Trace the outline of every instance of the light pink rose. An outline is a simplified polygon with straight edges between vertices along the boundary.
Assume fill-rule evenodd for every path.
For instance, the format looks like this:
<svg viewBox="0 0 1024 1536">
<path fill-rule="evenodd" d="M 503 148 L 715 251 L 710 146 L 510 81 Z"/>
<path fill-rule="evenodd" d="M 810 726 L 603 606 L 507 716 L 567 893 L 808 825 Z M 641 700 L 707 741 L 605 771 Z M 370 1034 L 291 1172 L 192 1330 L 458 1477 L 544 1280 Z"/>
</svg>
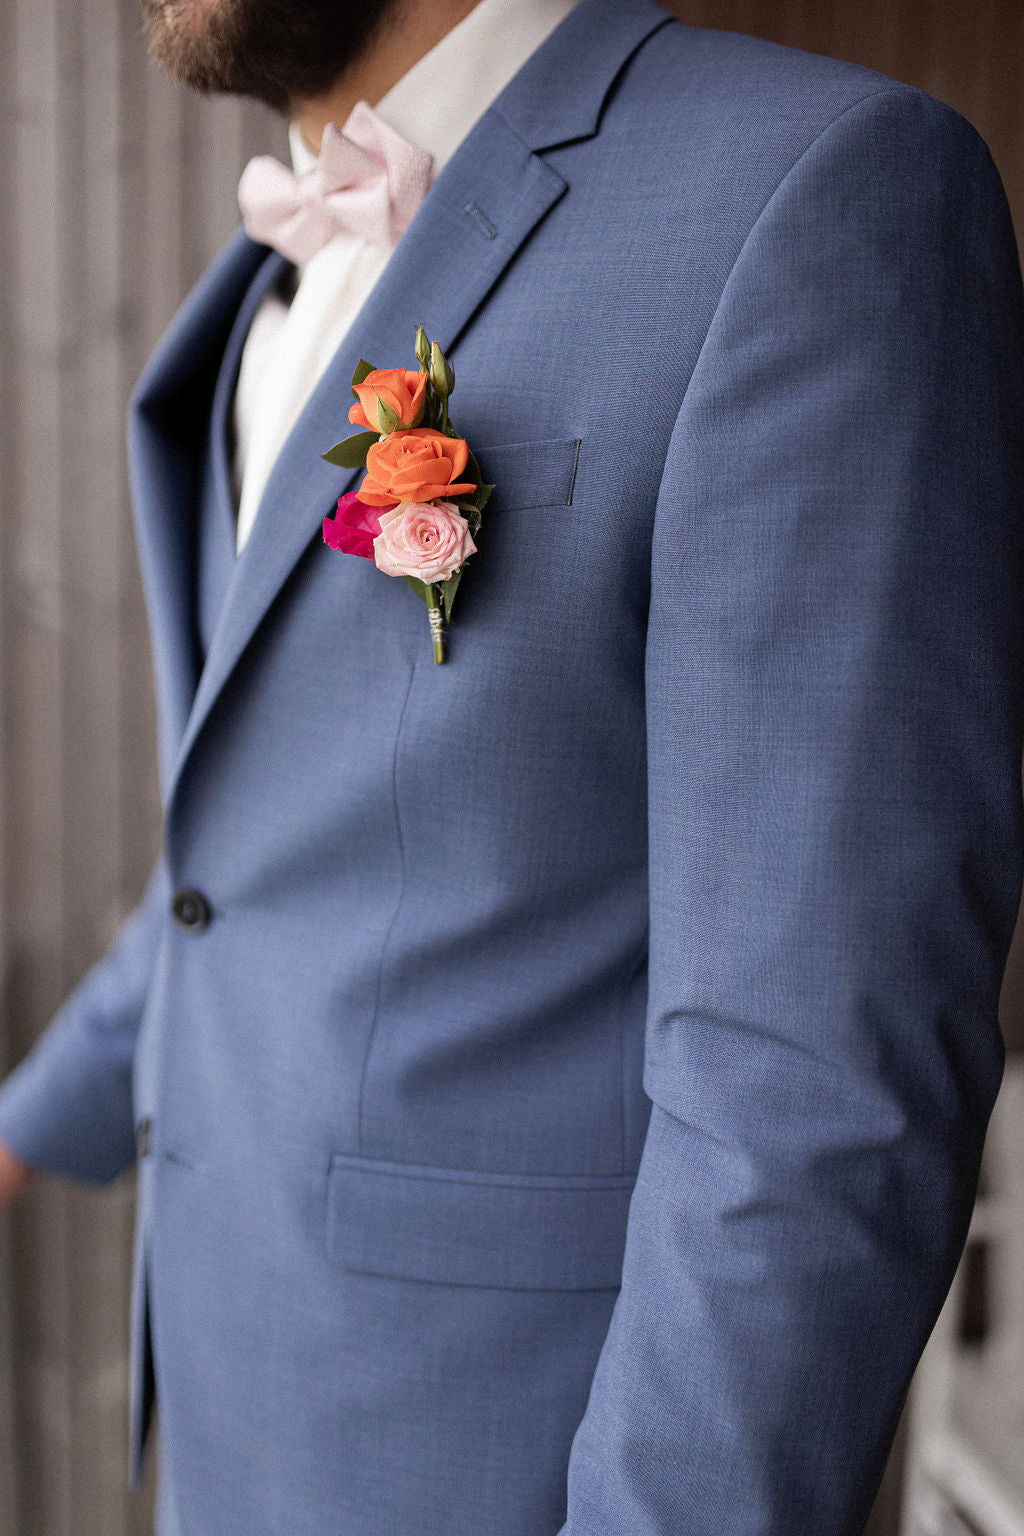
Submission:
<svg viewBox="0 0 1024 1536">
<path fill-rule="evenodd" d="M 380 516 L 380 534 L 372 541 L 376 566 L 390 576 L 412 576 L 427 584 L 446 580 L 476 548 L 469 531 L 469 524 L 452 502 L 438 501 L 433 503 L 403 502 Z"/>
</svg>

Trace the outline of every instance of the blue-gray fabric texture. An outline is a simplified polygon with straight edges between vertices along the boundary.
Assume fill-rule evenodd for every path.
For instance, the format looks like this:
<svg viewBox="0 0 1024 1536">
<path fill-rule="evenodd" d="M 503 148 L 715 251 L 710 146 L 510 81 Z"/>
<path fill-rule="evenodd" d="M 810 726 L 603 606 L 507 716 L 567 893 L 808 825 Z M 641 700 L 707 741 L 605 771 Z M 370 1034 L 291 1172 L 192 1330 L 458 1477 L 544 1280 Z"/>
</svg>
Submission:
<svg viewBox="0 0 1024 1536">
<path fill-rule="evenodd" d="M 129 1166 L 139 1119 L 153 1121 L 140 1172 L 134 1446 L 146 1431 L 149 1338 L 180 1536 L 851 1536 L 863 1528 L 906 1388 L 960 1253 L 1002 1058 L 995 1005 L 1020 890 L 1022 311 L 1017 253 L 998 175 L 975 131 L 935 99 L 853 66 L 678 24 L 648 0 L 583 0 L 484 116 L 438 179 L 281 455 L 243 555 L 225 561 L 227 408 L 248 306 L 282 263 L 239 233 L 187 301 L 140 383 L 132 408 L 131 457 L 140 553 L 151 611 L 166 819 L 164 855 L 143 909 L 0 1094 L 0 1133 L 31 1163 L 102 1181 Z M 320 521 L 355 478 L 319 458 L 346 429 L 354 363 L 409 364 L 416 322 L 453 352 L 456 418 L 498 488 L 460 590 L 446 665 L 433 666 L 424 611 L 403 583 L 322 544 Z M 213 918 L 201 933 L 171 921 L 172 890 L 202 890 Z"/>
</svg>

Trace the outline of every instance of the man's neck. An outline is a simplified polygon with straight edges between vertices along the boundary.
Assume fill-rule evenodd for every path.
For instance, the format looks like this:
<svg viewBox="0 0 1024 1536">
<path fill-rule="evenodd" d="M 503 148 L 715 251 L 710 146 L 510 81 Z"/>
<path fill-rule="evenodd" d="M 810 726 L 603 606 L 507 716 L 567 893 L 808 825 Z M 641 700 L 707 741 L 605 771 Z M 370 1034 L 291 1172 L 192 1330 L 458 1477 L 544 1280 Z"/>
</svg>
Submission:
<svg viewBox="0 0 1024 1536">
<path fill-rule="evenodd" d="M 308 148 L 318 154 L 323 131 L 328 123 L 344 124 L 359 99 L 375 104 L 427 53 L 434 47 L 474 8 L 478 0 L 404 0 L 382 29 L 365 55 L 357 61 L 320 97 L 291 102 L 290 114 Z"/>
</svg>

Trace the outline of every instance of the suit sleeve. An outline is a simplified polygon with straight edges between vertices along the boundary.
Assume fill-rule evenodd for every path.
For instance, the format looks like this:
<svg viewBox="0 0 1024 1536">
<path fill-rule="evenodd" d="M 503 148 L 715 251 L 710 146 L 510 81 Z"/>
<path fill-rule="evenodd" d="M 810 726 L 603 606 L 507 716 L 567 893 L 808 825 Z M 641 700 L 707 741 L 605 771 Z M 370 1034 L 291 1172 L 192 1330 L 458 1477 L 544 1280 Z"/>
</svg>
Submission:
<svg viewBox="0 0 1024 1536">
<path fill-rule="evenodd" d="M 913 1369 L 951 1281 L 972 1206 L 983 1136 L 1003 1068 L 996 1003 L 1021 880 L 1021 538 L 1024 357 L 1018 260 L 1001 186 L 985 147 L 962 118 L 930 98 L 896 86 L 858 104 L 829 126 L 792 169 L 756 222 L 727 284 L 675 427 L 654 526 L 648 658 L 651 934 L 645 1085 L 654 1107 L 630 1214 L 622 1289 L 570 1459 L 568 1536 L 853 1536 L 863 1528 Z"/>
<path fill-rule="evenodd" d="M 135 1160 L 135 1134 L 132 1104 L 132 1070 L 136 1041 L 170 901 L 168 877 L 161 861 L 152 877 L 141 905 L 123 927 L 111 950 L 87 975 L 20 1066 L 0 1085 L 0 1136 L 26 1163 L 41 1170 L 99 1184 L 113 1179 Z"/>
</svg>

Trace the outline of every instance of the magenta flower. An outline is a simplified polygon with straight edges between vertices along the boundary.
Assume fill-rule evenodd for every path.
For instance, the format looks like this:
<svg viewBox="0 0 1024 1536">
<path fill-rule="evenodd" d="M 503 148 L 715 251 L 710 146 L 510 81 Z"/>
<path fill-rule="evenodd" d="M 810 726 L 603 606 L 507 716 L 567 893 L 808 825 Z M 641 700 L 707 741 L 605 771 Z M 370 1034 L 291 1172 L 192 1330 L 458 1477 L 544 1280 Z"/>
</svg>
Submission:
<svg viewBox="0 0 1024 1536">
<path fill-rule="evenodd" d="M 357 492 L 350 492 L 340 498 L 334 516 L 325 518 L 323 522 L 323 538 L 329 547 L 344 553 L 354 554 L 373 561 L 375 557 L 374 540 L 380 533 L 380 514 L 390 508 L 371 506 L 361 501 Z"/>
</svg>

